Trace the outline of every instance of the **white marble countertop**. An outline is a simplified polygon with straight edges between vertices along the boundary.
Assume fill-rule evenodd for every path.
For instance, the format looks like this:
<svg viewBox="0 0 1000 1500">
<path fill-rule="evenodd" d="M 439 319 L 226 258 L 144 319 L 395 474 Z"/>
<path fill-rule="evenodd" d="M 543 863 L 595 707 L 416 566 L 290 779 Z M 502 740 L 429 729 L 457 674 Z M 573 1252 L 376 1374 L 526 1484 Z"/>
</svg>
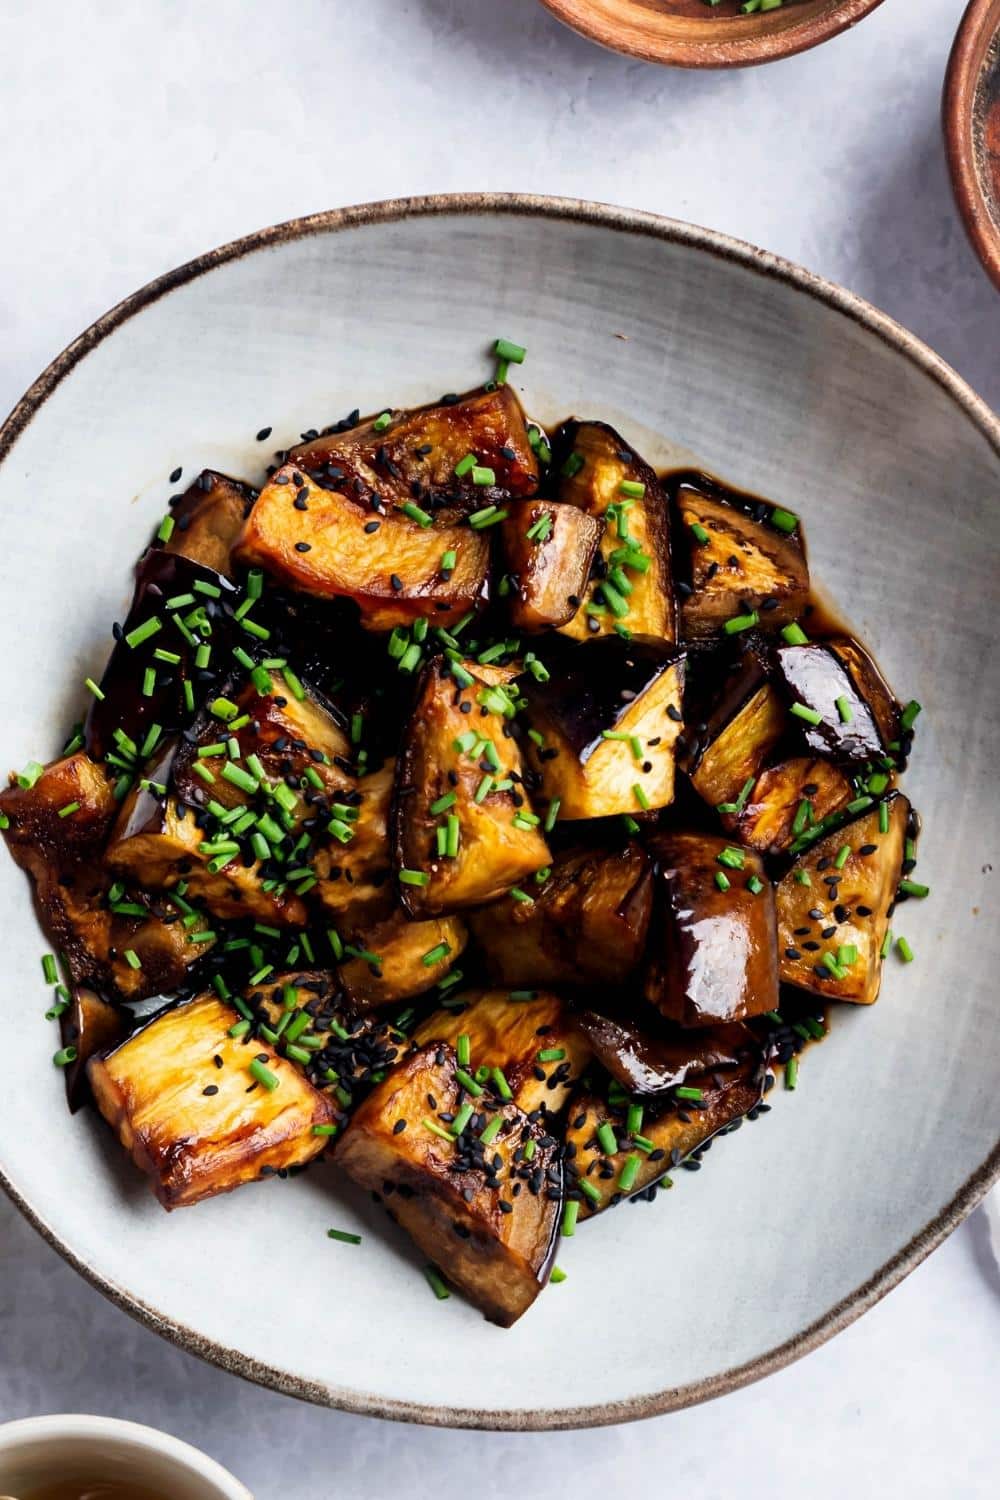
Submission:
<svg viewBox="0 0 1000 1500">
<path fill-rule="evenodd" d="M 531 0 L 255 0 L 5 0 L 0 18 L 5 108 L 0 153 L 8 229 L 0 241 L 0 407 L 8 409 L 43 366 L 92 319 L 144 281 L 211 246 L 278 219 L 368 199 L 446 190 L 507 189 L 573 195 L 647 208 L 724 230 L 779 252 L 863 294 L 926 339 L 992 403 L 1000 407 L 1000 303 L 968 248 L 951 202 L 938 125 L 940 82 L 963 0 L 889 0 L 856 30 L 817 51 L 768 68 L 721 75 L 663 71 L 604 53 L 563 29 Z M 533 1500 L 571 1481 L 582 1500 L 615 1490 L 643 1496 L 661 1485 L 706 1499 L 809 1496 L 994 1497 L 1000 1450 L 995 1398 L 1000 1285 L 981 1211 L 881 1305 L 828 1346 L 766 1382 L 704 1407 L 624 1429 L 528 1436 L 417 1430 L 309 1408 L 244 1384 L 158 1341 L 89 1289 L 0 1201 L 0 1419 L 75 1408 L 151 1422 L 202 1446 L 236 1470 L 263 1500 L 441 1495 L 458 1484 L 487 1500 L 515 1491 Z"/>
</svg>

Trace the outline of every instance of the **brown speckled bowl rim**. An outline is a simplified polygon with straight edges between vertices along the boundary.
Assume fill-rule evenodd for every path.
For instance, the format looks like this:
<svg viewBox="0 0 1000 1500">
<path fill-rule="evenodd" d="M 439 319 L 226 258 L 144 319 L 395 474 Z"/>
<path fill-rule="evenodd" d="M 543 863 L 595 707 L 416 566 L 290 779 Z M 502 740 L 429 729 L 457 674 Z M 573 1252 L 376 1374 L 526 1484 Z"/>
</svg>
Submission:
<svg viewBox="0 0 1000 1500">
<path fill-rule="evenodd" d="M 942 124 L 953 193 L 969 238 L 985 270 L 1000 290 L 1000 209 L 984 178 L 983 151 L 978 136 L 980 125 L 977 115 L 980 79 L 1000 28 L 1000 7 L 995 0 L 970 0 L 958 29 L 948 62 L 942 98 Z"/>
<path fill-rule="evenodd" d="M 224 264 L 289 241 L 419 217 L 493 215 L 527 216 L 582 223 L 689 247 L 776 280 L 836 311 L 903 355 L 930 377 L 956 404 L 1000 459 L 1000 419 L 934 351 L 866 301 L 790 262 L 724 234 L 636 210 L 547 196 L 485 193 L 440 195 L 385 201 L 315 214 L 261 230 L 211 251 L 154 280 L 107 312 L 63 351 L 25 393 L 0 430 L 0 462 L 58 385 L 88 353 L 128 320 L 179 287 Z M 599 1405 L 528 1410 L 463 1408 L 383 1399 L 374 1394 L 321 1384 L 257 1361 L 167 1317 L 80 1259 L 0 1170 L 0 1185 L 36 1230 L 82 1276 L 121 1309 L 178 1346 L 230 1372 L 290 1396 L 355 1413 L 437 1426 L 520 1431 L 570 1429 L 621 1423 L 688 1407 L 742 1387 L 787 1365 L 837 1334 L 890 1291 L 956 1228 L 1000 1177 L 1000 1138 L 988 1156 L 926 1226 L 860 1286 L 793 1337 L 748 1362 L 701 1381 Z"/>
<path fill-rule="evenodd" d="M 710 19 L 719 34 L 709 39 L 684 39 L 677 35 L 658 34 L 656 12 L 647 12 L 627 30 L 595 10 L 591 0 L 540 0 L 553 15 L 577 33 L 612 51 L 662 65 L 689 68 L 719 69 L 753 66 L 786 58 L 818 46 L 857 24 L 881 4 L 883 0 L 829 0 L 824 10 L 795 16 L 796 7 L 748 16 L 721 16 Z"/>
</svg>

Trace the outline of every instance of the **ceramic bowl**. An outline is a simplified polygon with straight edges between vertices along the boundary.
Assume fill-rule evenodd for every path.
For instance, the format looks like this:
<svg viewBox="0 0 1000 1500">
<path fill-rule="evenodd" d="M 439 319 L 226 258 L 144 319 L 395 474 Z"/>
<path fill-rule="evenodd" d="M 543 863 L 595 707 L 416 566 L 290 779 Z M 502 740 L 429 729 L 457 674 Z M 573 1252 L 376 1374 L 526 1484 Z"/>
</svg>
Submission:
<svg viewBox="0 0 1000 1500">
<path fill-rule="evenodd" d="M 949 165 L 955 197 L 969 237 L 988 274 L 1000 289 L 1000 0 L 970 0 L 956 37 L 947 71 L 942 106 L 942 118 Z"/>
<path fill-rule="evenodd" d="M 814 570 L 873 648 L 898 692 L 925 705 L 907 788 L 927 820 L 919 870 L 934 894 L 899 913 L 917 961 L 889 964 L 879 1004 L 836 1013 L 830 1039 L 804 1059 L 797 1093 L 775 1091 L 771 1113 L 716 1147 L 701 1174 L 685 1174 L 654 1204 L 625 1205 L 584 1227 L 558 1253 L 569 1279 L 547 1291 L 514 1329 L 500 1332 L 457 1297 L 439 1304 L 422 1281 L 419 1259 L 379 1210 L 325 1166 L 165 1216 L 100 1119 L 65 1115 L 38 960 L 43 947 L 22 873 L 0 858 L 6 983 L 4 1108 L 0 1178 L 34 1224 L 97 1287 L 160 1333 L 238 1373 L 323 1404 L 433 1423 L 533 1429 L 612 1422 L 668 1410 L 732 1389 L 805 1353 L 880 1298 L 970 1211 L 997 1172 L 1000 1035 L 995 1021 L 1000 935 L 994 892 L 1000 831 L 995 762 L 1000 723 L 996 622 L 1000 615 L 1000 422 L 934 353 L 868 305 L 795 267 L 717 234 L 643 214 L 561 200 L 478 196 L 412 200 L 334 212 L 261 232 L 167 275 L 107 314 L 49 367 L 0 430 L 0 612 L 7 644 L 1 756 L 10 767 L 55 753 L 83 705 L 83 678 L 98 671 L 129 593 L 129 566 L 163 510 L 175 465 L 258 475 L 269 456 L 253 435 L 268 424 L 276 447 L 351 410 L 420 401 L 484 380 L 497 334 L 529 346 L 516 378 L 530 412 L 545 422 L 571 414 L 608 419 L 655 464 L 689 458 L 804 515 Z M 360 1247 L 328 1240 L 329 1226 L 360 1232 Z"/>
<path fill-rule="evenodd" d="M 23 1496 L 40 1486 L 62 1481 L 117 1483 L 120 1487 L 139 1486 L 174 1500 L 254 1500 L 247 1488 L 207 1455 L 166 1433 L 135 1423 L 90 1415 L 51 1415 L 0 1424 L 0 1492 Z"/>
<path fill-rule="evenodd" d="M 573 29 L 607 48 L 652 62 L 681 67 L 714 68 L 747 66 L 777 60 L 811 48 L 843 32 L 877 7 L 881 0 L 793 0 L 777 8 L 743 15 L 740 0 L 718 0 L 710 9 L 703 0 L 542 0 L 549 10 Z"/>
</svg>

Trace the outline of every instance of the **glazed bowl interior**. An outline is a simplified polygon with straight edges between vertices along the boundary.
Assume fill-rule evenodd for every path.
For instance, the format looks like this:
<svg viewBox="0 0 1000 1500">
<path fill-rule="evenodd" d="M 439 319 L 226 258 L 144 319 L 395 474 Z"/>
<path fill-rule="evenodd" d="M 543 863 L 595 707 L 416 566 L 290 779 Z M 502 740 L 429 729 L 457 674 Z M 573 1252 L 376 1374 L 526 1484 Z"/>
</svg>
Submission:
<svg viewBox="0 0 1000 1500">
<path fill-rule="evenodd" d="M 771 1113 L 714 1148 L 706 1167 L 651 1204 L 626 1205 L 581 1228 L 558 1252 L 567 1274 L 512 1331 L 498 1331 L 458 1298 L 436 1302 L 405 1239 L 327 1165 L 289 1182 L 271 1180 L 167 1217 L 98 1119 L 65 1116 L 38 959 L 43 945 L 22 873 L 0 859 L 5 935 L 7 1071 L 0 1176 L 31 1218 L 89 1279 L 160 1332 L 241 1373 L 319 1402 L 433 1422 L 518 1427 L 588 1424 L 644 1415 L 716 1394 L 804 1352 L 878 1298 L 969 1211 L 996 1171 L 1000 1040 L 994 1017 L 1000 942 L 993 869 L 1000 828 L 995 772 L 1000 713 L 995 625 L 1000 613 L 1000 432 L 995 418 L 932 354 L 865 306 L 746 246 L 653 217 L 551 200 L 460 198 L 375 206 L 268 231 L 168 277 L 112 314 L 45 376 L 0 435 L 0 500 L 6 520 L 0 598 L 8 651 L 2 745 L 5 765 L 53 756 L 83 705 L 83 678 L 98 672 L 129 593 L 129 568 L 165 506 L 175 465 L 189 476 L 207 465 L 258 479 L 269 456 L 253 435 L 268 424 L 277 447 L 350 411 L 425 400 L 486 378 L 488 345 L 499 334 L 529 346 L 516 380 L 530 413 L 547 422 L 572 414 L 609 420 L 656 465 L 688 458 L 803 515 L 814 572 L 872 647 L 899 694 L 925 705 L 907 788 L 927 823 L 919 866 L 934 895 L 899 911 L 917 961 L 889 964 L 878 1005 L 836 1012 L 829 1041 L 806 1056 L 794 1096 L 775 1089 Z M 358 1248 L 329 1241 L 328 1226 L 361 1232 Z M 288 1283 L 293 1295 L 259 1294 Z"/>
<path fill-rule="evenodd" d="M 880 4 L 882 0 L 795 0 L 775 8 L 744 15 L 740 0 L 718 0 L 711 7 L 702 0 L 542 0 L 549 10 L 575 30 L 610 49 L 672 66 L 713 68 L 751 65 L 776 60 L 818 45 L 850 27 Z"/>
</svg>

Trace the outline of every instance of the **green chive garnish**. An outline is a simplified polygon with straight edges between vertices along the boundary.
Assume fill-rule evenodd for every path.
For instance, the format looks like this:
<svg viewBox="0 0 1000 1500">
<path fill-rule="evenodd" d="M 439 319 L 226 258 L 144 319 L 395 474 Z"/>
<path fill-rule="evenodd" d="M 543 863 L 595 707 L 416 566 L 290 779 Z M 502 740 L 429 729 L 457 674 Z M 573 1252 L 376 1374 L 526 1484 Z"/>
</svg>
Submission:
<svg viewBox="0 0 1000 1500">
<path fill-rule="evenodd" d="M 808 643 L 808 637 L 801 627 L 798 623 L 791 623 L 783 627 L 781 634 L 786 643 L 794 646 L 803 645 Z"/>
<path fill-rule="evenodd" d="M 898 937 L 896 940 L 896 949 L 902 961 L 908 963 L 913 961 L 915 955 L 910 945 L 905 937 Z"/>
<path fill-rule="evenodd" d="M 280 1080 L 277 1075 L 255 1057 L 249 1064 L 249 1072 L 256 1081 L 269 1091 L 274 1091 L 279 1085 Z"/>
<path fill-rule="evenodd" d="M 726 621 L 724 625 L 724 632 L 728 635 L 739 633 L 754 627 L 759 623 L 759 616 L 756 610 L 734 617 Z"/>
<path fill-rule="evenodd" d="M 447 1300 L 450 1296 L 450 1291 L 436 1268 L 429 1264 L 424 1269 L 423 1273 L 437 1300 Z"/>
<path fill-rule="evenodd" d="M 796 514 L 780 507 L 775 507 L 771 512 L 770 517 L 771 523 L 778 529 L 787 534 L 795 530 L 799 520 Z"/>
<path fill-rule="evenodd" d="M 796 703 L 791 705 L 790 712 L 792 715 L 804 721 L 813 726 L 820 724 L 822 721 L 822 715 L 821 713 L 802 704 Z"/>
<path fill-rule="evenodd" d="M 355 1245 L 361 1244 L 362 1240 L 361 1235 L 332 1228 L 327 1231 L 328 1238 L 340 1242 Z"/>
<path fill-rule="evenodd" d="M 568 1200 L 564 1207 L 561 1225 L 561 1237 L 574 1237 L 580 1206 L 579 1200 Z"/>
<path fill-rule="evenodd" d="M 835 702 L 839 717 L 842 723 L 846 724 L 851 722 L 853 718 L 853 711 L 849 702 L 845 696 L 838 696 Z"/>
</svg>

